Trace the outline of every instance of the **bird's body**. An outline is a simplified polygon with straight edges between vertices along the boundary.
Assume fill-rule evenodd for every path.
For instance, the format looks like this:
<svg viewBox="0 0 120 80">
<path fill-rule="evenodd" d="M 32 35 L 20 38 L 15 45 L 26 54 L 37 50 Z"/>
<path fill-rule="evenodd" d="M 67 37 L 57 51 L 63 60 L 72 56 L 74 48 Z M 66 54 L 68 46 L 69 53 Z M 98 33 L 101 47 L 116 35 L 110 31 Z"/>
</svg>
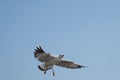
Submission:
<svg viewBox="0 0 120 80">
<path fill-rule="evenodd" d="M 62 60 L 58 58 L 60 57 L 52 57 L 54 58 L 48 61 L 43 64 L 44 68 L 47 67 L 52 66 L 57 64 Z"/>
<path fill-rule="evenodd" d="M 43 62 L 43 64 L 42 65 L 38 65 L 38 67 L 42 72 L 43 70 L 46 75 L 46 71 L 50 69 L 52 69 L 53 75 L 55 75 L 53 68 L 54 65 L 64 67 L 73 69 L 85 67 L 86 66 L 78 65 L 80 64 L 75 64 L 74 62 L 66 60 L 63 60 L 64 55 L 60 55 L 56 57 L 57 56 L 53 56 L 48 53 L 47 53 L 40 47 L 35 47 L 38 49 L 35 49 L 34 56 L 36 58 L 41 62 Z"/>
</svg>

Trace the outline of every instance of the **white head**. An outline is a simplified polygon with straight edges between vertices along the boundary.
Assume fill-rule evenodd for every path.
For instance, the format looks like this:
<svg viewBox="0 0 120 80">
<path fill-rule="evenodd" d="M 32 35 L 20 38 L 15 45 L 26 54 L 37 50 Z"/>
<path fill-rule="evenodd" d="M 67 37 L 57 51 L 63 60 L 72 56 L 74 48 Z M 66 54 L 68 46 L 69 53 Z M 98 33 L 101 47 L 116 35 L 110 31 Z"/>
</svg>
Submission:
<svg viewBox="0 0 120 80">
<path fill-rule="evenodd" d="M 62 55 L 57 56 L 61 59 L 65 56 L 63 55 Z"/>
</svg>

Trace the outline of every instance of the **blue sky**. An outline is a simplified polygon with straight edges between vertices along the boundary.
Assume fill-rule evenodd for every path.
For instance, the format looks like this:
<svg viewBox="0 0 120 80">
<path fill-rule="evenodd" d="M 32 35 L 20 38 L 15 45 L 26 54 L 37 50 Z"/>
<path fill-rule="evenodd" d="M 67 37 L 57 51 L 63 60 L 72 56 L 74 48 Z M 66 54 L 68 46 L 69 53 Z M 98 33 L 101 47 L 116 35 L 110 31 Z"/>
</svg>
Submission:
<svg viewBox="0 0 120 80">
<path fill-rule="evenodd" d="M 115 80 L 113 79 L 119 80 L 120 69 L 120 14 L 120 10 L 119 0 L 62 0 L 8 0 L 1 0 L 0 3 L 0 54 L 1 52 L 0 61 L 1 65 L 0 66 L 0 80 L 51 80 L 49 79 L 56 80 L 70 80 L 74 79 L 83 80 Z M 38 70 L 37 65 L 41 63 L 34 58 L 33 53 L 35 47 L 41 45 L 45 51 L 55 55 L 65 54 L 64 58 L 66 59 L 75 61 L 75 62 L 89 67 L 84 69 L 79 69 L 73 70 L 59 67 L 55 67 L 56 76 L 54 78 L 49 70 L 45 76 L 42 72 Z"/>
</svg>

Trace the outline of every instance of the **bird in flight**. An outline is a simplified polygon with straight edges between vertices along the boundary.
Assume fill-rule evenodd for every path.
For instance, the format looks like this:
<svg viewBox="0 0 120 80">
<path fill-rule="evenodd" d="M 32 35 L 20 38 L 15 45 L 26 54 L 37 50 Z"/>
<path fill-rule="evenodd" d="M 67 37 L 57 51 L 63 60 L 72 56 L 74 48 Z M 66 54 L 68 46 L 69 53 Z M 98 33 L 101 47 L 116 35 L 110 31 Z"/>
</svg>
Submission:
<svg viewBox="0 0 120 80">
<path fill-rule="evenodd" d="M 39 61 L 44 63 L 40 65 L 38 65 L 38 68 L 45 73 L 43 74 L 46 74 L 46 71 L 50 69 L 52 69 L 52 73 L 54 77 L 55 75 L 55 73 L 53 69 L 54 66 L 58 66 L 68 68 L 75 69 L 80 68 L 84 68 L 85 66 L 80 65 L 68 60 L 65 60 L 63 59 L 64 55 L 60 55 L 56 57 L 50 54 L 51 53 L 46 53 L 40 46 L 38 48 L 37 46 L 34 52 L 34 57 Z"/>
</svg>

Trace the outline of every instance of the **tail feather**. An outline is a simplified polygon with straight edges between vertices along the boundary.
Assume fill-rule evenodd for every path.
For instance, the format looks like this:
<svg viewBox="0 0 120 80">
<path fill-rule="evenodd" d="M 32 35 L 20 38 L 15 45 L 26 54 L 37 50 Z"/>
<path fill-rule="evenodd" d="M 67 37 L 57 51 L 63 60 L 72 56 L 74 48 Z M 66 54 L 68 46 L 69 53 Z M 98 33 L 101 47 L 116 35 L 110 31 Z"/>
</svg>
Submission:
<svg viewBox="0 0 120 80">
<path fill-rule="evenodd" d="M 44 71 L 45 71 L 45 69 L 43 69 L 39 64 L 38 66 L 39 70 Z M 53 67 L 50 67 L 46 69 L 47 70 L 51 69 Z"/>
<path fill-rule="evenodd" d="M 39 70 L 44 71 L 44 70 L 39 64 L 38 66 Z"/>
</svg>

